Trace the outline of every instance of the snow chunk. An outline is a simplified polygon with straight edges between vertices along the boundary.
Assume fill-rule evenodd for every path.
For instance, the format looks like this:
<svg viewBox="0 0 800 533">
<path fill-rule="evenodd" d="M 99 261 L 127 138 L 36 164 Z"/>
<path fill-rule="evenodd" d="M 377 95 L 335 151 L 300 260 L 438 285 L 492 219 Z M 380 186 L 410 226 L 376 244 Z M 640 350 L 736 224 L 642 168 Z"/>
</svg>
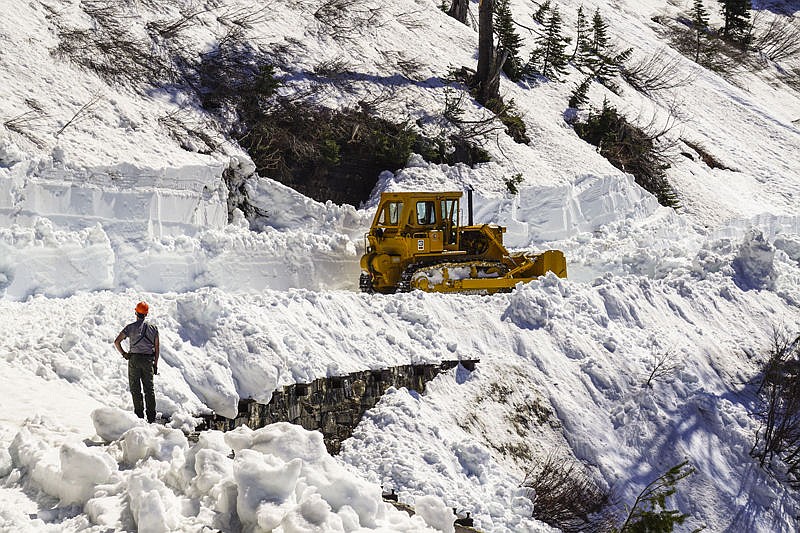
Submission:
<svg viewBox="0 0 800 533">
<path fill-rule="evenodd" d="M 85 446 L 81 444 L 67 443 L 61 446 L 59 453 L 61 468 L 61 477 L 62 487 L 60 494 L 62 504 L 83 504 L 93 495 L 97 484 L 105 483 L 117 469 L 117 465 L 113 458 L 102 450 Z"/>
<path fill-rule="evenodd" d="M 776 249 L 783 250 L 789 258 L 800 265 L 800 236 L 779 235 L 775 238 L 773 243 Z"/>
<path fill-rule="evenodd" d="M 486 448 L 474 442 L 465 441 L 458 444 L 454 447 L 453 451 L 464 471 L 469 476 L 474 476 L 484 482 L 486 478 L 486 474 L 485 465 L 490 464 L 491 456 Z"/>
<path fill-rule="evenodd" d="M 125 463 L 132 465 L 146 458 L 151 457 L 161 461 L 169 461 L 184 457 L 188 447 L 188 443 L 184 434 L 180 431 L 153 424 L 146 424 L 129 430 L 122 436 L 123 459 Z"/>
<path fill-rule="evenodd" d="M 48 494 L 60 500 L 62 504 L 75 504 L 82 505 L 93 495 L 96 485 L 108 482 L 113 474 L 118 470 L 116 462 L 103 449 L 87 447 L 80 443 L 70 441 L 64 442 L 65 435 L 56 433 L 45 428 L 39 418 L 27 422 L 17 434 L 9 448 L 9 452 L 13 466 L 27 472 L 32 483 Z"/>
<path fill-rule="evenodd" d="M 456 518 L 451 509 L 444 504 L 439 498 L 432 496 L 422 496 L 415 499 L 415 512 L 422 517 L 426 524 L 444 533 L 455 533 L 454 521 Z"/>
<path fill-rule="evenodd" d="M 145 423 L 129 411 L 125 411 L 117 408 L 104 407 L 94 410 L 91 414 L 92 421 L 98 436 L 107 441 L 113 441 L 118 439 L 128 430 L 139 425 L 143 425 Z"/>
<path fill-rule="evenodd" d="M 130 499 L 130 508 L 139 530 L 157 533 L 172 531 L 178 528 L 178 519 L 181 515 L 180 510 L 180 502 L 173 492 L 159 479 L 151 477 L 150 473 L 141 473 L 137 472 L 130 478 L 128 491 Z"/>
<path fill-rule="evenodd" d="M 777 274 L 774 268 L 775 249 L 765 238 L 762 232 L 757 230 L 751 230 L 746 234 L 743 242 L 739 247 L 737 256 L 733 262 L 735 273 L 734 280 L 738 286 L 744 290 L 756 289 L 757 290 L 766 289 L 770 290 L 774 289 Z"/>
<path fill-rule="evenodd" d="M 26 157 L 25 153 L 14 143 L 7 139 L 0 139 L 0 168 L 5 167 L 11 167 L 20 162 L 24 161 Z"/>
<path fill-rule="evenodd" d="M 14 299 L 21 300 L 32 294 L 41 294 L 54 297 L 68 296 L 80 290 L 98 290 L 113 287 L 114 256 L 108 236 L 99 225 L 75 232 L 57 231 L 52 222 L 45 218 L 37 218 L 31 228 L 13 225 L 9 228 L 0 228 L 0 291 L 4 290 L 6 295 Z"/>
<path fill-rule="evenodd" d="M 0 478 L 7 476 L 13 468 L 13 464 L 11 456 L 9 452 L 6 448 L 0 448 Z"/>
<path fill-rule="evenodd" d="M 343 524 L 357 522 L 359 527 L 374 528 L 385 518 L 386 506 L 382 502 L 379 487 L 352 477 L 344 467 L 326 452 L 321 433 L 308 431 L 299 426 L 287 423 L 277 423 L 255 431 L 243 426 L 225 434 L 225 442 L 235 451 L 234 477 L 239 488 L 237 506 L 240 517 L 244 523 L 257 524 L 264 529 L 272 529 L 281 524 L 285 527 L 300 520 L 313 524 L 320 521 L 327 525 L 322 529 L 344 531 Z M 313 487 L 325 503 L 308 501 L 313 493 L 306 487 Z M 338 518 L 330 517 L 326 506 L 330 507 L 330 513 L 341 514 Z M 304 530 L 290 528 L 285 531 Z"/>
<path fill-rule="evenodd" d="M 237 510 L 240 518 L 245 525 L 257 525 L 268 530 L 276 529 L 288 509 L 281 509 L 281 505 L 294 493 L 303 463 L 301 459 L 294 459 L 286 463 L 274 456 L 263 454 L 249 449 L 240 451 L 236 456 L 234 467 L 234 477 L 238 485 L 247 489 L 239 491 L 237 502 Z"/>
</svg>

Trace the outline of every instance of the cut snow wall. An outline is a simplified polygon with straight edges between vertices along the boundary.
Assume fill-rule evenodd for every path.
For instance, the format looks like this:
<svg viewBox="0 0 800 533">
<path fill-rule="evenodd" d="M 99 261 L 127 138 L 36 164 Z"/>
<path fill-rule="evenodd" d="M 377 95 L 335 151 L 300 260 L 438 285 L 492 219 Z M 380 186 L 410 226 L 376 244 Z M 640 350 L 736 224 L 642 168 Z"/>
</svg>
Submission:
<svg viewBox="0 0 800 533">
<path fill-rule="evenodd" d="M 126 234 L 140 234 L 153 237 L 162 237 L 168 235 L 194 235 L 202 228 L 222 228 L 227 222 L 227 193 L 221 179 L 223 163 L 211 160 L 208 165 L 194 165 L 177 168 L 145 169 L 126 164 L 106 168 L 73 170 L 54 168 L 39 169 L 31 162 L 20 162 L 9 168 L 0 168 L 0 224 L 7 226 L 15 223 L 29 225 L 38 217 L 46 217 L 62 228 L 78 230 L 100 223 L 106 230 L 111 229 Z"/>
</svg>

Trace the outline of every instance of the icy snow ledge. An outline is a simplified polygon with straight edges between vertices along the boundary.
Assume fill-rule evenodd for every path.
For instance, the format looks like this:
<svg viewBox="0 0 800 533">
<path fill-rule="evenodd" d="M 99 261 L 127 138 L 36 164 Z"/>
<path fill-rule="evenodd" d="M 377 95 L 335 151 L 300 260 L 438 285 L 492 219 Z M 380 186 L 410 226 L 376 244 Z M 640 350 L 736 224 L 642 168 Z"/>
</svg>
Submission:
<svg viewBox="0 0 800 533">
<path fill-rule="evenodd" d="M 39 420 L 29 421 L 21 428 L 9 450 L 13 467 L 28 473 L 29 484 L 66 504 L 76 504 L 82 508 L 81 518 L 91 524 L 117 530 L 164 531 L 200 531 L 205 526 L 228 531 L 241 528 L 247 531 L 279 531 L 294 533 L 312 531 L 343 532 L 371 530 L 433 532 L 423 519 L 439 524 L 448 515 L 441 502 L 427 501 L 426 514 L 411 517 L 383 502 L 380 487 L 358 478 L 325 451 L 321 435 L 287 423 L 275 424 L 256 431 L 243 427 L 228 433 L 208 432 L 201 434 L 198 443 L 190 447 L 183 433 L 157 425 L 140 425 L 133 422 L 119 423 L 125 412 L 106 409 L 92 415 L 98 434 L 111 436 L 123 431 L 116 442 L 106 448 L 84 446 L 77 437 L 47 427 Z M 29 516 L 21 514 L 7 517 L 10 522 L 29 523 Z"/>
<path fill-rule="evenodd" d="M 210 158 L 208 164 L 189 165 L 175 168 L 144 168 L 126 164 L 105 167 L 73 169 L 49 162 L 20 161 L 7 168 L 0 167 L 0 225 L 29 224 L 38 216 L 45 216 L 60 226 L 72 229 L 81 229 L 100 222 L 105 228 L 116 227 L 125 233 L 136 232 L 156 236 L 192 234 L 203 228 L 219 228 L 227 223 L 227 192 L 221 179 L 222 173 L 227 164 Z"/>
<path fill-rule="evenodd" d="M 299 230 L 278 231 L 269 227 L 262 233 L 250 232 L 244 219 L 220 229 L 203 230 L 195 237 L 184 236 L 155 239 L 143 236 L 132 242 L 111 243 L 109 236 L 99 223 L 93 227 L 76 231 L 59 231 L 47 218 L 36 218 L 30 228 L 17 225 L 0 229 L 0 297 L 18 301 L 37 294 L 52 297 L 67 297 L 77 292 L 121 288 L 130 288 L 158 293 L 191 291 L 203 287 L 217 287 L 232 292 L 259 292 L 266 289 L 306 288 L 311 290 L 330 289 L 354 289 L 360 271 L 356 246 L 347 236 L 335 233 L 315 234 Z"/>
<path fill-rule="evenodd" d="M 592 232 L 607 224 L 626 219 L 645 219 L 661 208 L 655 197 L 637 185 L 630 174 L 608 176 L 583 175 L 569 184 L 555 187 L 522 187 L 512 206 L 508 220 L 500 219 L 500 223 L 508 226 L 506 242 L 510 246 L 524 246 L 536 242 L 565 239 L 583 232 Z"/>
</svg>

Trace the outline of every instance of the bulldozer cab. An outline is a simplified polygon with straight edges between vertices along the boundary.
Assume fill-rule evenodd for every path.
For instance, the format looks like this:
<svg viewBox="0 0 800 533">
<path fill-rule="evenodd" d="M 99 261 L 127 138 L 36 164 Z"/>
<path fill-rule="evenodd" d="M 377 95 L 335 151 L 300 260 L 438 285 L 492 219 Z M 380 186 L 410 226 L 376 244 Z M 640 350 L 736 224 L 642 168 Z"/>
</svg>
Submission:
<svg viewBox="0 0 800 533">
<path fill-rule="evenodd" d="M 447 193 L 383 193 L 375 217 L 370 235 L 378 239 L 412 239 L 411 255 L 439 252 L 449 248 L 456 249 L 458 242 L 458 229 L 460 221 L 460 202 L 461 192 L 451 192 Z"/>
</svg>

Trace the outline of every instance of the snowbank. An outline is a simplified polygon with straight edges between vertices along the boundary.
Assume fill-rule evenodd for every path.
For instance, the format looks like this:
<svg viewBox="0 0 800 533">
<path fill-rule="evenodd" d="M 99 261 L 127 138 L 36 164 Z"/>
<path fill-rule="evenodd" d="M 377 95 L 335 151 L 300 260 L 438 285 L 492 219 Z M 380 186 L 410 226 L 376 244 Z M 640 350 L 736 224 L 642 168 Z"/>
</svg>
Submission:
<svg viewBox="0 0 800 533">
<path fill-rule="evenodd" d="M 0 228 L 0 296 L 20 300 L 36 293 L 52 297 L 65 297 L 79 291 L 110 289 L 114 283 L 114 256 L 108 236 L 99 225 L 75 232 L 57 231 L 48 219 L 38 218 L 29 226 L 13 225 L 9 228 Z"/>
<path fill-rule="evenodd" d="M 181 431 L 134 422 L 111 444 L 89 446 L 39 420 L 31 420 L 21 427 L 10 448 L 11 465 L 18 476 L 25 476 L 27 489 L 40 490 L 66 504 L 74 504 L 85 511 L 89 526 L 140 531 L 195 531 L 205 526 L 225 530 L 241 527 L 249 531 L 270 531 L 278 529 L 290 533 L 313 531 L 340 532 L 360 531 L 411 532 L 433 531 L 421 517 L 411 517 L 383 502 L 380 487 L 357 478 L 325 451 L 321 435 L 290 424 L 275 424 L 256 431 L 243 427 L 229 433 L 209 432 L 202 434 L 196 444 L 190 444 Z M 110 437 L 122 430 L 129 419 L 123 411 L 105 409 L 92 414 L 98 435 Z M 422 515 L 430 524 L 443 521 L 444 532 L 449 518 L 440 500 L 427 498 Z"/>
</svg>

